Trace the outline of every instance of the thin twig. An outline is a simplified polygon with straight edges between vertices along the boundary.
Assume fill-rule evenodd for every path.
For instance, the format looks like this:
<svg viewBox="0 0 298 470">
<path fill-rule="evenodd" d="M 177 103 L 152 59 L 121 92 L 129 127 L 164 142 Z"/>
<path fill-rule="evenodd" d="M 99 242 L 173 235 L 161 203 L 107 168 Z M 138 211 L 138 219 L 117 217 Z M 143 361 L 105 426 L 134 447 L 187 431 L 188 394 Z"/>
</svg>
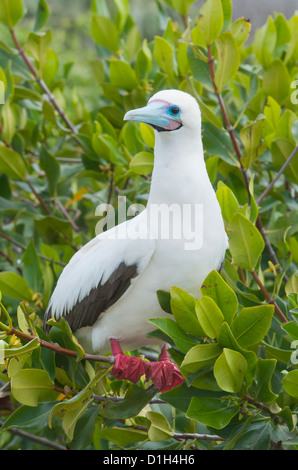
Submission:
<svg viewBox="0 0 298 470">
<path fill-rule="evenodd" d="M 8 336 L 13 335 L 28 342 L 34 339 L 38 338 L 40 346 L 53 351 L 60 354 L 73 358 L 77 358 L 78 354 L 76 351 L 67 349 L 59 346 L 56 344 L 51 343 L 47 341 L 43 340 L 36 336 L 27 334 L 13 327 L 5 332 Z M 99 362 L 104 362 L 110 364 L 114 364 L 114 356 L 102 356 L 90 354 L 85 354 L 81 359 Z"/>
<path fill-rule="evenodd" d="M 76 224 L 73 219 L 72 219 L 63 205 L 60 201 L 61 200 L 57 199 L 57 205 L 60 211 L 63 215 L 67 221 L 69 221 L 73 229 L 78 233 L 80 232 L 80 229 Z"/>
<path fill-rule="evenodd" d="M 281 321 L 284 323 L 288 322 L 288 320 L 283 313 L 272 297 L 263 284 L 259 278 L 254 269 L 252 272 L 252 275 L 256 282 L 260 288 L 263 294 L 266 299 L 270 304 L 274 305 L 276 314 L 277 314 Z"/>
<path fill-rule="evenodd" d="M 208 54 L 208 61 L 210 74 L 214 90 L 217 97 L 222 112 L 226 127 L 228 131 L 235 151 L 238 159 L 245 184 L 246 190 L 248 195 L 249 203 L 251 200 L 251 195 L 249 187 L 249 183 L 246 171 L 242 163 L 242 154 L 234 132 L 234 129 L 231 124 L 223 99 L 221 95 L 218 90 L 215 80 L 214 60 L 212 55 L 211 46 L 207 46 Z M 275 265 L 280 265 L 280 264 L 269 240 L 264 230 L 260 214 L 258 214 L 257 218 L 256 225 L 262 236 L 263 237 L 266 248 L 271 259 Z M 284 273 L 283 280 L 286 282 L 288 278 Z M 278 272 L 282 272 L 282 268 L 278 268 Z"/>
<path fill-rule="evenodd" d="M 34 66 L 23 48 L 18 40 L 18 39 L 13 28 L 11 28 L 10 31 L 12 38 L 19 53 L 27 66 L 33 75 L 36 81 L 44 92 L 49 98 L 50 101 L 55 109 L 66 124 L 68 128 L 72 131 L 73 135 L 79 133 L 75 127 L 66 115 L 63 109 L 59 105 L 55 97 L 50 90 L 46 84 L 43 79 L 40 78 Z"/>
<path fill-rule="evenodd" d="M 24 439 L 32 441 L 46 447 L 48 447 L 55 450 L 68 450 L 67 447 L 51 441 L 48 439 L 29 433 L 18 428 L 8 428 L 7 431 L 14 435 L 24 438 Z M 0 421 L 0 429 L 4 424 L 4 422 Z"/>
<path fill-rule="evenodd" d="M 224 102 L 221 94 L 218 90 L 215 80 L 214 60 L 212 55 L 211 46 L 209 45 L 207 46 L 208 54 L 208 60 L 209 68 L 211 79 L 213 85 L 214 91 L 216 95 L 223 115 L 226 126 L 226 128 L 229 133 L 234 149 L 236 153 L 242 174 L 245 184 L 249 199 L 250 201 L 251 196 L 249 188 L 249 183 L 247 175 L 242 163 L 242 154 L 235 135 L 234 130 L 231 124 Z"/>
<path fill-rule="evenodd" d="M 281 168 L 278 172 L 275 177 L 256 201 L 257 205 L 259 205 L 271 190 L 276 182 L 280 177 L 293 159 L 296 154 L 298 150 L 298 145 L 296 145 L 296 146 Z"/>
<path fill-rule="evenodd" d="M 0 237 L 4 238 L 6 240 L 10 243 L 16 246 L 22 250 L 26 250 L 26 246 L 14 240 L 2 232 L 0 232 Z M 42 259 L 46 261 L 51 262 L 55 264 L 59 265 L 63 267 L 66 266 L 66 263 L 61 262 L 48 257 L 43 255 L 39 253 L 37 253 L 37 256 Z"/>
<path fill-rule="evenodd" d="M 195 433 L 179 433 L 173 432 L 171 436 L 173 438 L 179 441 L 190 440 L 199 440 L 220 441 L 225 441 L 226 439 L 220 436 L 216 435 L 203 434 Z M 148 432 L 148 428 L 144 426 L 140 425 L 132 425 L 134 426 L 130 426 L 130 428 L 140 430 L 146 432 Z"/>
<path fill-rule="evenodd" d="M 36 198 L 43 209 L 48 215 L 52 215 L 51 212 L 46 205 L 40 196 L 37 192 L 34 187 L 30 181 L 29 177 L 27 176 L 26 175 L 25 179 L 29 187 Z"/>
</svg>

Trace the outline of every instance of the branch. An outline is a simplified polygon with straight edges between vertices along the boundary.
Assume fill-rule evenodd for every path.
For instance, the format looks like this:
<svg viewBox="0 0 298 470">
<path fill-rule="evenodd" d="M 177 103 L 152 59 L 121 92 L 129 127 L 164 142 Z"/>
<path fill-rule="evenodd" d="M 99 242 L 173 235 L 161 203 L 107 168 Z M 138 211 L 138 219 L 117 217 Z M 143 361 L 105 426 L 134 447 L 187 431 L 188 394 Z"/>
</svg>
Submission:
<svg viewBox="0 0 298 470">
<path fill-rule="evenodd" d="M 34 339 L 38 338 L 40 346 L 53 351 L 60 354 L 73 358 L 77 358 L 78 354 L 76 351 L 70 350 L 59 346 L 41 339 L 37 336 L 27 334 L 13 327 L 11 329 L 7 329 L 6 334 L 9 335 L 14 335 L 21 339 L 29 342 Z M 92 361 L 100 362 L 104 362 L 110 364 L 114 364 L 114 356 L 102 356 L 90 354 L 85 354 L 82 359 Z"/>
<path fill-rule="evenodd" d="M 252 273 L 252 277 L 253 276 L 256 282 L 260 288 L 263 294 L 267 301 L 275 307 L 275 311 L 278 316 L 283 323 L 287 323 L 289 321 L 288 320 L 283 313 L 272 297 L 263 284 L 259 278 L 256 272 L 253 269 Z"/>
<path fill-rule="evenodd" d="M 251 196 L 249 188 L 249 183 L 247 175 L 242 163 L 242 154 L 235 135 L 234 130 L 231 124 L 224 102 L 221 93 L 219 93 L 215 80 L 214 60 L 212 54 L 210 45 L 207 46 L 208 54 L 208 62 L 210 74 L 215 94 L 216 94 L 224 119 L 227 131 L 228 131 L 234 148 L 237 156 L 242 174 L 245 184 L 248 195 L 250 202 Z"/>
<path fill-rule="evenodd" d="M 45 438 L 38 436 L 32 434 L 17 428 L 10 428 L 6 430 L 14 435 L 19 436 L 23 438 L 37 443 L 43 446 L 51 448 L 55 450 L 67 450 L 67 447 L 51 441 Z M 4 422 L 0 421 L 0 428 L 3 426 Z"/>
<path fill-rule="evenodd" d="M 6 240 L 10 243 L 16 246 L 22 250 L 26 250 L 26 246 L 25 246 L 18 242 L 14 240 L 2 232 L 0 232 L 0 237 L 4 238 Z M 60 261 L 58 261 L 43 255 L 39 253 L 37 253 L 37 256 L 42 259 L 46 261 L 48 261 L 61 266 L 63 267 L 67 265 L 66 264 Z"/>
<path fill-rule="evenodd" d="M 218 99 L 219 104 L 222 112 L 226 127 L 228 131 L 235 151 L 239 162 L 246 189 L 248 195 L 249 203 L 251 200 L 251 195 L 249 187 L 249 183 L 246 171 L 242 164 L 242 154 L 238 143 L 235 136 L 234 129 L 231 124 L 224 102 L 222 97 L 218 90 L 215 80 L 214 60 L 212 55 L 211 46 L 209 45 L 207 46 L 208 54 L 208 61 L 210 74 L 215 93 Z M 262 236 L 264 240 L 266 248 L 271 259 L 275 265 L 280 265 L 276 255 L 273 249 L 269 239 L 264 231 L 262 221 L 260 216 L 258 213 L 256 225 Z M 286 281 L 288 278 L 285 274 L 283 278 Z M 278 268 L 278 272 L 282 272 L 282 268 Z"/>
<path fill-rule="evenodd" d="M 220 441 L 225 441 L 226 439 L 220 436 L 216 435 L 203 434 L 195 433 L 179 433 L 173 432 L 171 437 L 179 441 L 190 440 L 199 440 Z M 135 429 L 143 431 L 148 432 L 148 428 L 144 426 L 140 425 L 134 425 L 129 427 L 132 429 Z"/>
<path fill-rule="evenodd" d="M 298 150 L 298 145 L 296 145 L 296 146 L 284 164 L 276 175 L 274 179 L 272 181 L 264 191 L 259 197 L 256 202 L 257 204 L 258 205 L 259 205 L 271 190 L 276 182 L 280 177 L 288 166 L 296 154 Z"/>
<path fill-rule="evenodd" d="M 28 176 L 26 176 L 25 179 L 29 187 L 36 198 L 41 206 L 48 215 L 52 215 L 50 211 L 40 196 L 37 192 L 34 187 L 30 181 Z"/>
<path fill-rule="evenodd" d="M 33 75 L 36 81 L 39 85 L 45 94 L 48 96 L 51 103 L 60 116 L 74 135 L 78 133 L 77 129 L 75 127 L 66 115 L 63 109 L 59 105 L 54 95 L 53 95 L 43 79 L 40 78 L 37 71 L 33 65 L 25 51 L 19 42 L 17 37 L 13 28 L 11 28 L 10 31 L 12 38 L 19 53 L 27 66 Z"/>
</svg>

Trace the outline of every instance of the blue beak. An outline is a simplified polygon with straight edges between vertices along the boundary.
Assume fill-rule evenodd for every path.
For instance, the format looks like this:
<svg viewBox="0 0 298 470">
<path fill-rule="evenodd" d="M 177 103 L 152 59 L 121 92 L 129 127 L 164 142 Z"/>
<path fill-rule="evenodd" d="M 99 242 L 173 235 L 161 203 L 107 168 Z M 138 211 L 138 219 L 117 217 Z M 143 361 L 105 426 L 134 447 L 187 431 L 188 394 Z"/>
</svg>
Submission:
<svg viewBox="0 0 298 470">
<path fill-rule="evenodd" d="M 174 130 L 179 128 L 182 124 L 178 116 L 177 117 L 169 114 L 169 104 L 162 101 L 157 100 L 149 103 L 145 107 L 129 111 L 125 115 L 123 120 L 127 120 L 141 122 L 148 124 L 158 131 L 169 131 Z"/>
</svg>

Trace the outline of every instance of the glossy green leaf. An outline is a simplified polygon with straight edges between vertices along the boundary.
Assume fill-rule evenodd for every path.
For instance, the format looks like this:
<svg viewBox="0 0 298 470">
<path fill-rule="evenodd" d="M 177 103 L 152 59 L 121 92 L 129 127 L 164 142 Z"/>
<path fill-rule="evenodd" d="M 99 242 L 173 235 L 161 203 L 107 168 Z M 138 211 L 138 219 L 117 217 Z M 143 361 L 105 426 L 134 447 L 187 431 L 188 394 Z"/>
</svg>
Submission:
<svg viewBox="0 0 298 470">
<path fill-rule="evenodd" d="M 216 338 L 218 334 L 222 324 L 224 320 L 224 317 L 220 309 L 214 300 L 210 297 L 204 295 L 199 299 L 198 299 L 195 306 L 195 310 L 200 324 L 202 326 L 203 330 L 208 337 L 212 339 Z"/>
<path fill-rule="evenodd" d="M 275 359 L 265 359 L 259 358 L 258 361 L 256 371 L 256 399 L 263 403 L 269 403 L 276 399 L 277 395 L 272 392 L 271 385 L 272 378 L 277 362 Z"/>
<path fill-rule="evenodd" d="M 11 389 L 13 397 L 22 404 L 30 406 L 37 406 L 39 401 L 49 401 L 55 399 L 57 393 L 54 389 L 54 385 L 47 372 L 39 369 L 23 369 L 11 378 Z"/>
<path fill-rule="evenodd" d="M 31 433 L 39 432 L 48 426 L 47 425 L 49 416 L 52 409 L 56 402 L 42 402 L 35 407 L 24 405 L 18 408 L 10 415 L 1 428 L 1 431 L 7 430 L 13 428 L 18 428 Z"/>
<path fill-rule="evenodd" d="M 243 308 L 239 314 L 237 315 L 232 324 L 232 331 L 237 341 L 241 347 L 247 347 L 260 342 L 266 335 L 270 327 L 274 311 L 274 305 L 261 305 L 259 306 Z"/>
<path fill-rule="evenodd" d="M 229 32 L 224 32 L 216 39 L 215 43 L 217 50 L 217 65 L 215 75 L 215 82 L 219 92 L 221 92 L 223 88 L 235 74 L 238 70 L 240 57 L 239 56 L 238 46 L 231 33 Z"/>
<path fill-rule="evenodd" d="M 251 29 L 251 23 L 245 19 L 243 18 L 238 18 L 231 24 L 230 31 L 233 36 L 234 40 L 237 42 L 238 46 L 240 46 L 248 39 Z"/>
<path fill-rule="evenodd" d="M 110 19 L 104 16 L 97 14 L 93 14 L 92 18 L 91 27 L 91 33 L 93 38 L 97 43 L 114 52 L 118 51 L 119 45 L 119 34 L 115 25 Z"/>
<path fill-rule="evenodd" d="M 202 326 L 198 320 L 196 312 L 196 299 L 191 295 L 184 290 L 178 287 L 172 287 L 170 292 L 171 298 L 171 310 L 178 325 L 185 331 L 195 336 L 199 336 L 200 337 L 204 336 L 204 332 Z"/>
<path fill-rule="evenodd" d="M 147 321 L 157 327 L 172 339 L 176 345 L 182 352 L 186 353 L 195 343 L 195 339 L 183 331 L 178 325 L 175 321 L 170 318 L 159 318 L 155 319 L 151 319 Z"/>
<path fill-rule="evenodd" d="M 49 17 L 49 9 L 46 0 L 39 0 L 39 1 L 36 14 L 36 19 L 34 29 L 36 31 L 38 31 L 44 27 Z"/>
<path fill-rule="evenodd" d="M 182 369 L 188 372 L 195 372 L 199 370 L 204 368 L 209 367 L 214 364 L 215 361 L 222 351 L 222 348 L 216 343 L 209 343 L 211 344 L 205 343 L 207 344 L 199 344 L 191 348 L 186 354 L 181 366 Z"/>
<path fill-rule="evenodd" d="M 0 289 L 2 293 L 12 298 L 20 300 L 25 300 L 29 301 L 32 299 L 33 293 L 28 284 L 26 280 L 18 274 L 12 272 L 6 271 L 2 271 L 4 272 L 0 272 Z"/>
<path fill-rule="evenodd" d="M 229 246 L 234 262 L 240 267 L 244 269 L 253 270 L 264 248 L 264 242 L 262 236 L 256 227 L 245 217 L 240 212 L 233 215 L 228 227 L 229 239 Z"/>
<path fill-rule="evenodd" d="M 268 67 L 263 77 L 262 87 L 266 95 L 271 96 L 279 103 L 281 104 L 285 98 L 289 95 L 290 88 L 290 77 L 286 66 L 284 62 L 279 59 L 275 59 Z"/>
<path fill-rule="evenodd" d="M 129 64 L 123 61 L 115 59 L 112 59 L 110 63 L 110 79 L 112 84 L 118 88 L 130 91 L 135 89 L 138 85 L 138 84 L 135 72 Z"/>
<path fill-rule="evenodd" d="M 222 30 L 224 19 L 222 7 L 221 0 L 207 0 L 204 4 L 200 11 L 200 15 L 198 19 L 197 24 L 201 34 L 206 42 L 207 45 L 211 44 L 218 36 Z"/>
<path fill-rule="evenodd" d="M 219 271 L 212 270 L 208 275 L 203 282 L 201 288 L 201 292 L 203 296 L 207 296 L 213 299 L 221 311 L 225 320 L 229 323 L 231 322 L 238 309 L 238 302 L 236 294 L 234 292 L 224 280 L 218 272 Z"/>
<path fill-rule="evenodd" d="M 22 18 L 24 14 L 24 10 L 23 1 L 21 0 L 0 0 L 0 22 L 4 23 L 6 25 L 10 28 L 11 28 L 17 24 Z"/>
<path fill-rule="evenodd" d="M 131 384 L 127 391 L 125 396 L 123 400 L 118 403 L 110 402 L 104 406 L 100 413 L 103 417 L 111 420 L 116 419 L 127 419 L 132 417 L 138 415 L 141 411 L 149 402 L 153 398 L 156 393 L 155 387 L 151 387 L 144 389 L 134 384 Z"/>
<path fill-rule="evenodd" d="M 284 388 L 289 395 L 293 397 L 298 398 L 298 369 L 288 372 L 282 380 L 282 383 Z"/>
<path fill-rule="evenodd" d="M 143 175 L 147 175 L 151 173 L 152 173 L 154 161 L 154 157 L 153 153 L 143 151 L 136 154 L 131 161 L 129 165 L 130 170 L 134 173 L 136 174 Z"/>
<path fill-rule="evenodd" d="M 186 414 L 189 418 L 194 419 L 206 425 L 216 429 L 221 429 L 228 425 L 231 420 L 239 411 L 239 407 L 227 401 L 220 398 L 204 397 L 193 397 L 191 402 Z"/>
<path fill-rule="evenodd" d="M 242 385 L 247 368 L 247 362 L 245 358 L 242 354 L 237 351 L 232 350 L 224 347 L 222 354 L 216 359 L 214 366 L 214 375 L 217 382 L 220 388 L 225 391 L 233 393 L 237 393 L 240 389 Z"/>
<path fill-rule="evenodd" d="M 21 157 L 18 153 L 11 149 L 6 147 L 0 142 L 0 172 L 5 174 L 11 178 L 19 180 L 24 180 L 26 173 L 26 168 L 24 163 Z"/>
<path fill-rule="evenodd" d="M 148 431 L 148 436 L 151 442 L 161 441 L 170 438 L 173 434 L 168 422 L 163 414 L 154 411 L 150 411 L 146 413 L 146 418 L 150 421 L 150 425 Z"/>
</svg>

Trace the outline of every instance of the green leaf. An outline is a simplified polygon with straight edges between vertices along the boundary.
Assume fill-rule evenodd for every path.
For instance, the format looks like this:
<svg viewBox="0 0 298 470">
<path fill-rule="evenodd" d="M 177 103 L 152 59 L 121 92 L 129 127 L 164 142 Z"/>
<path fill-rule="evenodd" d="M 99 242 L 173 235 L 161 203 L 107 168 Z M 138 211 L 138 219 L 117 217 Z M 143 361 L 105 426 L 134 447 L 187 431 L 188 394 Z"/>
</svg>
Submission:
<svg viewBox="0 0 298 470">
<path fill-rule="evenodd" d="M 239 18 L 231 24 L 230 31 L 238 45 L 239 46 L 240 46 L 248 39 L 250 32 L 251 28 L 251 24 L 250 22 L 243 18 Z"/>
<path fill-rule="evenodd" d="M 194 338 L 190 336 L 181 329 L 175 321 L 169 318 L 159 318 L 155 319 L 151 319 L 147 321 L 155 326 L 165 333 L 173 340 L 176 345 L 182 352 L 186 353 L 195 343 Z"/>
<path fill-rule="evenodd" d="M 232 190 L 227 186 L 223 183 L 221 181 L 216 192 L 216 195 L 221 208 L 222 216 L 226 222 L 230 222 L 234 214 L 239 211 L 240 207 L 238 202 Z"/>
<path fill-rule="evenodd" d="M 264 116 L 259 117 L 253 122 L 251 122 L 243 127 L 240 132 L 240 138 L 243 144 L 245 150 L 244 157 L 242 161 L 245 168 L 250 168 L 252 164 L 256 161 L 258 157 L 264 150 L 264 145 L 262 145 L 262 133 L 264 125 Z"/>
<path fill-rule="evenodd" d="M 274 22 L 271 16 L 269 16 L 265 25 L 264 25 L 256 31 L 254 40 L 253 45 L 253 50 L 255 54 L 258 61 L 266 68 L 267 68 L 272 61 L 272 57 L 276 42 L 277 35 L 276 31 L 276 27 Z"/>
<path fill-rule="evenodd" d="M 224 19 L 222 5 L 221 0 L 207 0 L 204 4 L 200 11 L 200 15 L 198 19 L 197 24 L 201 34 L 206 42 L 207 45 L 209 45 L 217 38 L 221 31 L 223 27 Z"/>
<path fill-rule="evenodd" d="M 246 350 L 241 347 L 236 340 L 228 324 L 225 322 L 222 326 L 219 334 L 217 339 L 220 346 L 226 348 L 234 350 L 239 352 L 246 360 L 248 366 L 247 371 L 245 377 L 245 382 L 248 387 L 254 378 L 254 374 L 257 361 L 257 355 L 252 351 Z"/>
<path fill-rule="evenodd" d="M 202 295 L 210 297 L 213 299 L 223 314 L 224 318 L 227 323 L 231 323 L 232 320 L 237 311 L 238 307 L 238 302 L 237 297 L 235 293 L 223 279 L 217 270 L 212 270 L 208 275 L 203 282 L 201 287 L 201 291 Z"/>
<path fill-rule="evenodd" d="M 239 68 L 239 64 L 240 58 L 237 44 L 230 32 L 224 32 L 216 39 L 215 43 L 217 50 L 217 65 L 215 75 L 215 82 L 217 86 L 219 92 L 221 92 L 223 88 L 235 74 Z"/>
<path fill-rule="evenodd" d="M 173 8 L 179 12 L 182 16 L 184 16 L 186 15 L 188 11 L 190 6 L 195 0 L 171 0 L 171 2 L 172 8 Z"/>
<path fill-rule="evenodd" d="M 24 14 L 23 0 L 0 0 L 0 22 L 4 23 L 6 25 L 10 28 L 11 28 L 17 24 L 22 18 Z"/>
<path fill-rule="evenodd" d="M 34 29 L 34 31 L 38 31 L 44 27 L 47 22 L 49 15 L 49 9 L 46 0 L 39 0 L 39 3 L 37 8 L 36 19 Z"/>
<path fill-rule="evenodd" d="M 289 372 L 288 372 L 282 380 L 282 383 L 285 390 L 289 395 L 293 397 L 298 398 L 298 369 L 297 369 Z"/>
<path fill-rule="evenodd" d="M 259 358 L 257 364 L 256 372 L 255 376 L 256 378 L 256 384 L 255 399 L 260 402 L 265 403 L 269 403 L 275 400 L 278 396 L 272 392 L 271 387 L 271 382 L 272 376 L 276 366 L 277 362 L 275 359 L 265 359 Z"/>
<path fill-rule="evenodd" d="M 148 431 L 148 436 L 151 442 L 155 442 L 164 440 L 170 438 L 173 434 L 173 433 L 165 416 L 160 413 L 154 411 L 150 411 L 146 413 L 146 418 L 150 421 L 150 425 Z"/>
<path fill-rule="evenodd" d="M 39 401 L 48 401 L 57 397 L 57 393 L 54 389 L 54 385 L 47 372 L 39 369 L 23 369 L 11 378 L 11 388 L 12 394 L 17 401 L 25 405 L 32 406 L 37 406 Z"/>
<path fill-rule="evenodd" d="M 40 164 L 41 168 L 45 171 L 47 177 L 48 183 L 48 187 L 50 195 L 54 195 L 55 193 L 60 174 L 60 166 L 56 159 L 49 153 L 45 147 L 42 147 L 40 153 Z"/>
<path fill-rule="evenodd" d="M 1 432 L 2 431 L 14 428 L 18 428 L 32 433 L 37 433 L 48 427 L 47 426 L 48 422 L 48 418 L 52 409 L 56 402 L 42 402 L 33 408 L 30 406 L 23 405 L 18 408 L 10 415 L 1 428 Z"/>
<path fill-rule="evenodd" d="M 250 220 L 249 220 L 240 213 L 235 213 L 232 219 L 228 226 L 229 240 L 229 246 L 234 262 L 240 267 L 244 269 L 253 270 L 264 248 L 264 241 L 262 236 L 258 230 Z"/>
<path fill-rule="evenodd" d="M 222 324 L 224 320 L 224 317 L 220 309 L 214 300 L 210 297 L 206 296 L 202 296 L 201 298 L 196 301 L 195 309 L 199 322 L 207 336 L 212 339 L 216 338 L 218 334 Z"/>
<path fill-rule="evenodd" d="M 47 49 L 51 42 L 52 38 L 52 34 L 50 30 L 46 31 L 47 32 L 31 33 L 29 34 L 27 46 L 35 60 L 39 63 L 41 72 L 44 68 L 46 63 L 47 57 Z"/>
<path fill-rule="evenodd" d="M 136 154 L 131 161 L 129 167 L 132 172 L 136 174 L 143 175 L 147 175 L 151 173 L 153 169 L 154 160 L 154 156 L 153 153 L 143 151 Z"/>
<path fill-rule="evenodd" d="M 44 216 L 34 220 L 35 228 L 39 234 L 43 237 L 46 243 L 53 244 L 63 244 L 71 242 L 73 230 L 71 224 L 67 221 L 51 216 Z"/>
<path fill-rule="evenodd" d="M 188 293 L 184 290 L 178 287 L 172 287 L 170 292 L 171 298 L 171 311 L 173 314 L 176 321 L 181 328 L 188 333 L 200 337 L 204 336 L 204 332 L 198 320 L 196 312 L 196 299 L 192 295 Z"/>
<path fill-rule="evenodd" d="M 139 414 L 142 410 L 150 401 L 154 397 L 156 393 L 156 387 L 149 387 L 145 389 L 134 384 L 131 384 L 127 391 L 125 396 L 122 401 L 118 403 L 108 402 L 102 409 L 100 414 L 105 418 L 110 420 L 119 419 L 127 419 L 135 416 Z"/>
<path fill-rule="evenodd" d="M 4 146 L 4 144 L 0 143 L 0 173 L 3 173 L 13 179 L 20 180 L 24 180 L 26 173 L 26 168 L 24 163 L 21 157 L 18 153 L 11 149 Z"/>
<path fill-rule="evenodd" d="M 170 79 L 176 82 L 175 73 L 176 75 L 176 65 L 174 56 L 174 52 L 173 48 L 169 42 L 163 38 L 155 35 L 155 42 L 153 54 L 154 54 L 154 58 L 156 62 L 164 73 L 168 75 Z"/>
<path fill-rule="evenodd" d="M 216 429 L 221 429 L 228 425 L 231 420 L 239 411 L 239 407 L 228 401 L 220 398 L 206 397 L 193 397 L 191 401 L 190 405 L 187 411 L 186 416 L 192 419 L 194 419 L 201 423 Z"/>
<path fill-rule="evenodd" d="M 243 308 L 236 318 L 234 320 L 232 324 L 232 331 L 238 343 L 241 347 L 247 347 L 259 343 L 266 335 L 270 327 L 274 311 L 274 305 L 261 305 L 259 306 L 249 307 Z"/>
<path fill-rule="evenodd" d="M 276 138 L 278 139 L 273 140 L 271 148 L 273 164 L 278 171 L 286 161 L 293 151 L 295 147 L 293 143 L 286 139 L 280 138 Z M 285 170 L 284 174 L 292 183 L 298 184 L 298 159 L 296 155 L 291 161 Z"/>
<path fill-rule="evenodd" d="M 247 362 L 244 356 L 240 353 L 236 351 L 226 348 L 224 348 L 222 353 L 215 362 L 214 367 L 214 375 L 217 382 L 220 388 L 225 391 L 233 393 L 237 393 L 240 389 L 242 385 L 247 368 Z"/>
<path fill-rule="evenodd" d="M 35 292 L 40 292 L 42 283 L 42 272 L 39 259 L 34 242 L 31 240 L 26 249 L 23 253 L 23 275 L 26 280 L 31 288 Z"/>
<path fill-rule="evenodd" d="M 72 440 L 73 435 L 76 424 L 79 418 L 83 415 L 87 408 L 93 400 L 91 396 L 98 382 L 108 373 L 108 369 L 107 369 L 96 374 L 93 379 L 89 382 L 85 388 L 84 388 L 70 399 L 56 404 L 54 408 L 53 408 L 49 417 L 49 427 L 52 428 L 52 421 L 55 416 L 61 419 L 63 428 L 68 438 Z"/>
<path fill-rule="evenodd" d="M 115 23 L 108 18 L 104 16 L 97 14 L 93 14 L 91 24 L 91 34 L 94 40 L 99 44 L 114 52 L 116 52 L 119 48 L 119 34 L 115 25 Z"/>
<path fill-rule="evenodd" d="M 135 72 L 130 65 L 126 62 L 113 58 L 110 63 L 110 78 L 111 82 L 115 87 L 126 90 L 130 91 L 136 89 L 138 86 L 138 84 Z"/>
<path fill-rule="evenodd" d="M 32 300 L 33 293 L 28 284 L 26 280 L 16 273 L 7 271 L 2 271 L 4 272 L 0 272 L 0 289 L 3 294 L 14 299 L 30 301 Z"/>
<path fill-rule="evenodd" d="M 16 106 L 8 100 L 4 103 L 2 110 L 3 122 L 3 127 L 2 138 L 6 140 L 9 143 L 11 143 L 16 131 L 17 122 L 16 119 Z M 8 150 L 12 150 L 9 147 Z"/>
<path fill-rule="evenodd" d="M 188 372 L 197 372 L 198 370 L 212 366 L 217 358 L 222 352 L 222 347 L 215 343 L 205 344 L 199 344 L 193 347 L 187 352 L 183 361 L 180 368 Z"/>
<path fill-rule="evenodd" d="M 279 59 L 275 59 L 268 67 L 263 77 L 262 88 L 266 95 L 271 96 L 279 103 L 281 104 L 285 98 L 289 95 L 290 91 L 290 77 L 286 66 L 283 61 Z"/>
</svg>

